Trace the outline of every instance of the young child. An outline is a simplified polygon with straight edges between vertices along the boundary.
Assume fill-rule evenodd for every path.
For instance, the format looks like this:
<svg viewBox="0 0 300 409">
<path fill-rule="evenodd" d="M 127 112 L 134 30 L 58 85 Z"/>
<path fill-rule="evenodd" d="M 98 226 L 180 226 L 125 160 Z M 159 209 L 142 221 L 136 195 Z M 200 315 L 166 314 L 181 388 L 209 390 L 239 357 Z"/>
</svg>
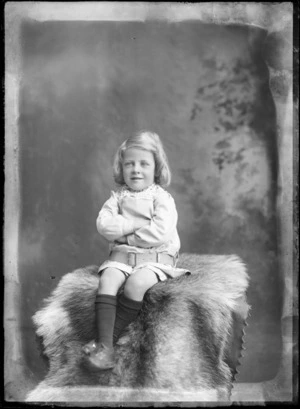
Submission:
<svg viewBox="0 0 300 409">
<path fill-rule="evenodd" d="M 111 193 L 111 197 L 106 201 L 99 213 L 96 224 L 99 233 L 109 241 L 109 257 L 99 268 L 100 279 L 95 304 L 97 335 L 96 340 L 85 345 L 83 349 L 87 355 L 87 359 L 94 369 L 107 369 L 114 367 L 114 350 L 113 346 L 124 328 L 136 318 L 142 306 L 143 298 L 146 291 L 158 282 L 184 274 L 187 270 L 176 268 L 180 242 L 176 227 L 178 218 L 174 199 L 164 188 L 170 184 L 171 176 L 167 158 L 158 134 L 147 131 L 142 131 L 121 144 L 116 154 L 113 167 L 115 183 L 121 187 Z M 124 283 L 124 292 L 117 301 L 117 292 Z"/>
</svg>

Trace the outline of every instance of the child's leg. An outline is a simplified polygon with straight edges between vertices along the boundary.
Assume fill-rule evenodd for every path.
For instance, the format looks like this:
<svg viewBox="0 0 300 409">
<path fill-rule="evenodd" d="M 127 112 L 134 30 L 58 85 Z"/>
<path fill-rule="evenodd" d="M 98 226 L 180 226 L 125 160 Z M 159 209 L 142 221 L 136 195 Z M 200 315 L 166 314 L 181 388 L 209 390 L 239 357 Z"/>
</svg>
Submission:
<svg viewBox="0 0 300 409">
<path fill-rule="evenodd" d="M 102 272 L 99 282 L 98 292 L 96 296 L 95 306 L 96 322 L 96 341 L 93 347 L 94 342 L 89 343 L 83 347 L 83 351 L 89 356 L 88 359 L 89 363 L 96 369 L 107 369 L 114 366 L 113 335 L 114 326 L 116 314 L 116 308 L 117 302 L 116 295 L 118 290 L 125 280 L 125 275 L 120 270 L 113 268 L 107 268 Z"/>
<path fill-rule="evenodd" d="M 120 270 L 113 268 L 107 268 L 102 273 L 99 281 L 98 292 L 96 296 L 95 306 L 96 320 L 96 344 L 103 344 L 108 347 L 112 347 L 113 341 L 113 332 L 116 314 L 117 299 L 116 295 L 119 289 L 125 280 L 125 275 Z"/>
<path fill-rule="evenodd" d="M 114 328 L 113 339 L 115 343 L 119 337 L 121 333 L 129 324 L 135 320 L 142 306 L 143 300 L 144 295 L 146 291 L 158 282 L 158 278 L 154 272 L 148 269 L 139 269 L 133 274 L 129 276 L 125 285 L 124 292 L 121 296 L 118 302 L 115 325 Z"/>
</svg>

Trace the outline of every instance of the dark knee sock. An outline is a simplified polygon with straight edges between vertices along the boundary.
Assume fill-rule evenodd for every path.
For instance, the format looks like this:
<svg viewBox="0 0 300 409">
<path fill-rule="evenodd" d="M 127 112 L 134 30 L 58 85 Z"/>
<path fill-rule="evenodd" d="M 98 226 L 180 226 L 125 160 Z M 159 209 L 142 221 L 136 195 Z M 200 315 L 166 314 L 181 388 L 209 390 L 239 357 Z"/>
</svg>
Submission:
<svg viewBox="0 0 300 409">
<path fill-rule="evenodd" d="M 95 303 L 96 323 L 96 327 L 97 331 L 96 336 L 96 343 L 102 343 L 111 348 L 113 344 L 113 334 L 116 315 L 117 297 L 115 296 L 103 294 L 97 294 Z"/>
<path fill-rule="evenodd" d="M 118 301 L 114 331 L 113 336 L 113 341 L 116 342 L 122 332 L 129 324 L 135 320 L 142 306 L 143 301 L 136 301 L 126 297 L 123 293 Z"/>
</svg>

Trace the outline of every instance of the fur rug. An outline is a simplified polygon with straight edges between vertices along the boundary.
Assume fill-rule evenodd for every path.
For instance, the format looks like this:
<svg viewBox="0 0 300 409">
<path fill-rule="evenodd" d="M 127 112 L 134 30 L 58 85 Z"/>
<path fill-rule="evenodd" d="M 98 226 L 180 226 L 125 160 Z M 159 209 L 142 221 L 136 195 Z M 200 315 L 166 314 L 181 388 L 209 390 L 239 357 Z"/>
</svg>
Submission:
<svg viewBox="0 0 300 409">
<path fill-rule="evenodd" d="M 95 401 L 100 402 L 133 401 L 170 401 L 172 396 L 181 401 L 228 401 L 234 377 L 241 353 L 243 338 L 243 329 L 249 308 L 245 296 L 248 285 L 248 277 L 245 266 L 237 256 L 226 256 L 181 254 L 179 266 L 189 269 L 192 274 L 158 283 L 146 293 L 142 309 L 136 321 L 128 326 L 126 336 L 121 338 L 116 348 L 116 365 L 114 369 L 100 372 L 92 372 L 85 365 L 81 348 L 87 342 L 95 338 L 95 326 L 94 303 L 98 285 L 97 266 L 92 266 L 76 270 L 63 276 L 58 285 L 49 298 L 45 300 L 45 306 L 33 316 L 37 335 L 42 338 L 44 353 L 49 359 L 49 371 L 45 379 L 32 391 L 28 394 L 26 401 Z"/>
</svg>

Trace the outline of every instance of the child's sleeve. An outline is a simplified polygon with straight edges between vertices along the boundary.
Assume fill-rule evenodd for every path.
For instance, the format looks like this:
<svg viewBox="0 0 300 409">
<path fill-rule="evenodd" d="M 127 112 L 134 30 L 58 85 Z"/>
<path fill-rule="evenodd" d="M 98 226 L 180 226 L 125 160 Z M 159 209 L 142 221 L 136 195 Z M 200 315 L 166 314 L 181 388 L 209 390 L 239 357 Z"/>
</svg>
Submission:
<svg viewBox="0 0 300 409">
<path fill-rule="evenodd" d="M 148 225 L 140 228 L 133 233 L 127 236 L 127 241 L 129 245 L 146 248 L 155 247 L 162 245 L 170 239 L 172 234 L 174 234 L 174 228 L 176 227 L 178 216 L 174 200 L 170 194 L 166 192 L 162 192 L 154 201 L 154 215 Z"/>
<path fill-rule="evenodd" d="M 133 220 L 126 218 L 119 213 L 119 207 L 117 194 L 115 192 L 111 192 L 111 196 L 104 204 L 98 215 L 96 222 L 97 229 L 99 233 L 109 241 L 113 241 L 123 236 L 133 233 L 134 229 L 134 224 Z"/>
</svg>

